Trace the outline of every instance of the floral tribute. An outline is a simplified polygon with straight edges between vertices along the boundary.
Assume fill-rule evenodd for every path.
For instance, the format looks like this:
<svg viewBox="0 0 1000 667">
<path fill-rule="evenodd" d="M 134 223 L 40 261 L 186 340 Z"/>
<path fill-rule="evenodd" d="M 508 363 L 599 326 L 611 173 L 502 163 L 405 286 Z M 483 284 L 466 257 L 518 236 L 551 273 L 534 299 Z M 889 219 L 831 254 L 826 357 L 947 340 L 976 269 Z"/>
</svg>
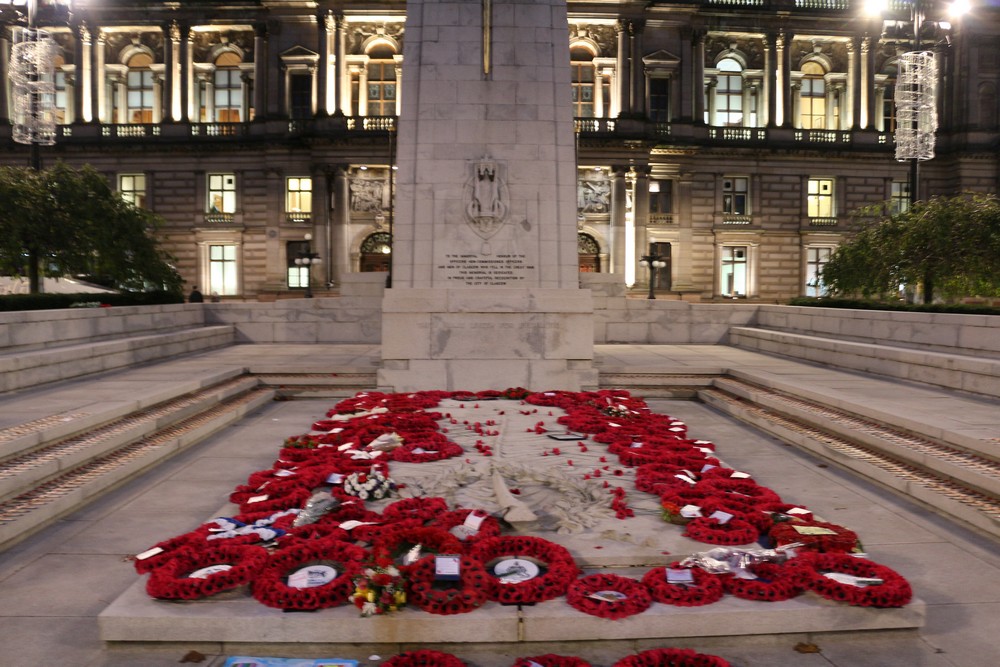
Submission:
<svg viewBox="0 0 1000 667">
<path fill-rule="evenodd" d="M 381 554 L 375 557 L 372 563 L 368 564 L 362 572 L 353 577 L 354 591 L 351 595 L 351 601 L 359 610 L 362 616 L 373 616 L 395 611 L 406 604 L 405 582 L 399 569 L 395 567 L 391 559 L 387 555 Z"/>
<path fill-rule="evenodd" d="M 452 654 L 431 650 L 423 649 L 402 653 L 382 663 L 383 667 L 466 667 L 466 663 Z"/>
<path fill-rule="evenodd" d="M 355 603 L 364 615 L 384 614 L 405 604 L 438 615 L 470 612 L 489 602 L 530 605 L 566 595 L 570 604 L 586 613 L 617 619 L 642 611 L 653 602 L 681 606 L 709 605 L 727 594 L 752 600 L 779 601 L 806 591 L 857 606 L 893 607 L 907 604 L 913 595 L 906 580 L 892 569 L 852 555 L 861 549 L 857 534 L 847 528 L 822 521 L 804 507 L 789 503 L 745 473 L 725 466 L 712 442 L 691 438 L 683 421 L 652 412 L 645 402 L 623 390 L 534 392 L 517 387 L 504 391 L 463 392 L 427 391 L 405 394 L 367 392 L 339 402 L 306 433 L 287 437 L 271 467 L 251 474 L 229 497 L 240 511 L 161 542 L 134 558 L 136 572 L 151 575 L 146 588 L 152 597 L 191 600 L 247 585 L 253 597 L 265 605 L 287 610 L 311 610 Z M 446 398 L 477 409 L 483 400 L 505 399 L 519 402 L 521 415 L 530 415 L 540 442 L 562 428 L 574 443 L 541 451 L 543 457 L 599 450 L 601 466 L 587 471 L 565 456 L 567 473 L 602 482 L 609 508 L 620 521 L 635 515 L 628 501 L 633 492 L 657 495 L 665 521 L 682 525 L 686 536 L 701 543 L 731 547 L 756 543 L 777 547 L 789 557 L 781 563 L 762 562 L 747 568 L 741 577 L 677 563 L 651 569 L 638 581 L 603 572 L 583 577 L 567 549 L 540 537 L 505 535 L 499 519 L 475 508 L 450 507 L 442 497 L 391 498 L 400 490 L 390 478 L 390 467 L 399 462 L 418 464 L 456 457 L 487 457 L 493 454 L 489 438 L 500 434 L 495 420 L 464 421 L 436 411 Z M 624 659 L 619 665 L 720 665 L 721 659 L 678 649 L 658 649 Z M 417 651 L 388 664 L 463 664 L 451 655 Z M 435 553 L 457 558 L 457 576 L 439 577 Z M 465 447 L 451 440 L 447 432 L 464 428 L 476 443 Z M 538 665 L 581 664 L 539 655 Z M 635 484 L 628 485 L 625 471 L 633 469 Z"/>
<path fill-rule="evenodd" d="M 651 595 L 645 585 L 632 579 L 614 574 L 599 573 L 586 576 L 572 583 L 567 591 L 567 602 L 576 609 L 585 613 L 603 618 L 618 619 L 634 615 L 646 610 L 652 603 Z"/>
<path fill-rule="evenodd" d="M 730 667 L 730 663 L 722 658 L 714 655 L 697 653 L 691 649 L 661 648 L 648 650 L 635 655 L 626 657 L 614 663 L 613 667 Z"/>
</svg>

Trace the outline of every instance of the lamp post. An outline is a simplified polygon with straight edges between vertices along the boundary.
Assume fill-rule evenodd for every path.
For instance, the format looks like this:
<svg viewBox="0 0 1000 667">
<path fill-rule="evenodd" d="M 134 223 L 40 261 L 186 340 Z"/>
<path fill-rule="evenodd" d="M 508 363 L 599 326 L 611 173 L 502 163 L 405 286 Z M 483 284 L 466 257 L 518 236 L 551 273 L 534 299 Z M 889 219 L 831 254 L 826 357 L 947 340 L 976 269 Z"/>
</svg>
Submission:
<svg viewBox="0 0 1000 667">
<path fill-rule="evenodd" d="M 654 291 L 657 271 L 666 267 L 666 263 L 660 255 L 655 254 L 653 244 L 651 244 L 649 250 L 649 254 L 642 256 L 639 263 L 640 265 L 649 269 L 649 290 L 647 299 L 656 299 Z"/>
<path fill-rule="evenodd" d="M 298 255 L 294 261 L 297 266 L 306 267 L 306 287 L 304 295 L 305 298 L 313 298 L 313 294 L 311 284 L 311 267 L 320 264 L 322 260 L 319 255 L 311 251 L 311 244 L 312 234 L 306 234 L 304 238 L 306 242 L 306 251 Z"/>
</svg>

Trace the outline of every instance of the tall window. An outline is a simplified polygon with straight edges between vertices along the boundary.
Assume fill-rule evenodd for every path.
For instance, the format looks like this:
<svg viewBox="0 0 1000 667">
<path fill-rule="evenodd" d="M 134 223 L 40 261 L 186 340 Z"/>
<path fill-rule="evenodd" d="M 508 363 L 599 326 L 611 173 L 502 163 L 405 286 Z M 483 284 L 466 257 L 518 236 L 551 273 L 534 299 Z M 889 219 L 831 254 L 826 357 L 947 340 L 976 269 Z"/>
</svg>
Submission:
<svg viewBox="0 0 1000 667">
<path fill-rule="evenodd" d="M 806 258 L 805 295 L 815 297 L 826 295 L 826 286 L 822 283 L 821 273 L 823 268 L 829 260 L 832 253 L 832 248 L 828 247 L 808 247 Z"/>
<path fill-rule="evenodd" d="M 286 212 L 293 214 L 300 213 L 308 215 L 312 212 L 312 179 L 307 177 L 291 177 L 286 180 Z"/>
<path fill-rule="evenodd" d="M 289 83 L 290 117 L 294 119 L 307 119 L 313 116 L 313 86 L 312 75 L 307 72 L 293 72 L 289 77 Z"/>
<path fill-rule="evenodd" d="M 310 252 L 310 245 L 308 241 L 291 241 L 286 244 L 287 264 L 287 286 L 290 288 L 304 288 L 308 286 L 309 272 L 309 268 L 305 266 L 296 265 L 295 260 L 301 256 Z"/>
<path fill-rule="evenodd" d="M 886 77 L 882 91 L 881 120 L 881 125 L 877 125 L 881 131 L 892 133 L 896 131 L 896 122 L 895 85 L 898 72 L 897 61 L 892 59 L 882 70 L 882 74 Z"/>
<path fill-rule="evenodd" d="M 213 75 L 214 95 L 215 122 L 242 122 L 241 113 L 243 102 L 243 89 L 240 70 L 236 67 L 242 62 L 238 54 L 231 52 L 225 52 L 216 59 L 216 69 Z"/>
<path fill-rule="evenodd" d="M 890 196 L 890 211 L 892 215 L 903 213 L 909 210 L 910 200 L 910 193 L 909 182 L 905 180 L 903 181 L 892 181 L 890 187 L 891 187 Z"/>
<path fill-rule="evenodd" d="M 396 98 L 397 94 L 396 65 L 393 59 L 394 52 L 389 46 L 379 46 L 371 50 L 368 54 L 370 58 L 367 68 L 367 116 L 396 116 Z"/>
<path fill-rule="evenodd" d="M 807 216 L 811 218 L 830 218 L 836 215 L 834 203 L 834 180 L 829 178 L 809 178 L 807 188 Z"/>
<path fill-rule="evenodd" d="M 595 71 L 593 63 L 593 55 L 588 49 L 577 47 L 571 50 L 572 84 L 572 99 L 574 111 L 574 117 L 581 118 L 587 118 L 594 117 L 594 99 Z"/>
<path fill-rule="evenodd" d="M 664 216 L 668 216 L 673 213 L 672 198 L 672 181 L 649 180 L 649 210 L 650 214 Z"/>
<path fill-rule="evenodd" d="M 66 73 L 56 68 L 54 75 L 54 86 L 55 92 L 53 109 L 55 117 L 56 124 L 64 124 L 68 122 L 71 113 L 70 104 L 69 88 L 67 86 L 67 80 Z"/>
<path fill-rule="evenodd" d="M 234 174 L 208 174 L 208 193 L 207 212 L 212 213 L 226 213 L 231 214 L 236 212 L 236 187 Z"/>
<path fill-rule="evenodd" d="M 802 75 L 800 93 L 800 111 L 801 127 L 805 129 L 826 129 L 826 94 L 824 76 L 825 72 L 822 66 L 816 62 L 807 62 L 802 65 Z"/>
<path fill-rule="evenodd" d="M 723 213 L 735 215 L 750 215 L 749 198 L 749 177 L 724 177 L 722 184 L 722 201 Z"/>
<path fill-rule="evenodd" d="M 220 295 L 233 295 L 237 294 L 238 283 L 237 278 L 237 245 L 210 245 L 209 250 L 209 292 Z"/>
<path fill-rule="evenodd" d="M 747 297 L 748 257 L 748 246 L 723 246 L 721 249 L 720 292 L 723 296 L 732 297 Z"/>
<path fill-rule="evenodd" d="M 137 208 L 145 208 L 146 198 L 146 178 L 144 174 L 119 174 L 119 191 L 122 198 Z"/>
<path fill-rule="evenodd" d="M 649 81 L 649 114 L 650 120 L 657 122 L 666 122 L 670 120 L 669 110 L 670 102 L 669 89 L 670 91 L 670 80 L 666 78 L 651 78 Z"/>
<path fill-rule="evenodd" d="M 149 68 L 152 63 L 152 58 L 148 54 L 140 53 L 130 58 L 127 64 L 126 86 L 127 122 L 134 124 L 147 124 L 153 122 L 154 92 L 153 72 Z"/>
<path fill-rule="evenodd" d="M 722 126 L 742 126 L 743 114 L 743 87 L 742 66 L 738 61 L 732 58 L 724 58 L 718 64 L 718 72 L 715 98 L 716 120 L 715 125 Z"/>
</svg>

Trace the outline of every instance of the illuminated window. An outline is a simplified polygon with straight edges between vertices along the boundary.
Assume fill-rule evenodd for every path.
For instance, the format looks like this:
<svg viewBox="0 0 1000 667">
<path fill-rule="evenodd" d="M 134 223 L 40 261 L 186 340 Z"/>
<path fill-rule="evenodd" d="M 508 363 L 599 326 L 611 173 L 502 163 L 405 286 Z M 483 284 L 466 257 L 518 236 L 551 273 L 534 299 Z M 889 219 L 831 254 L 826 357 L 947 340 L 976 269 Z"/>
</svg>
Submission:
<svg viewBox="0 0 1000 667">
<path fill-rule="evenodd" d="M 396 112 L 397 83 L 396 78 L 396 64 L 393 58 L 394 54 L 393 50 L 387 46 L 378 46 L 369 52 L 370 59 L 367 68 L 367 116 L 394 116 Z"/>
<path fill-rule="evenodd" d="M 291 241 L 286 244 L 287 266 L 287 286 L 290 288 L 307 288 L 310 270 L 307 266 L 297 265 L 294 260 L 311 252 L 310 243 L 307 241 Z"/>
<path fill-rule="evenodd" d="M 748 272 L 748 246 L 722 246 L 721 251 L 720 284 L 720 293 L 727 297 L 747 297 Z"/>
<path fill-rule="evenodd" d="M 226 295 L 237 295 L 237 276 L 237 245 L 209 245 L 209 289 L 211 294 Z"/>
<path fill-rule="evenodd" d="M 291 177 L 286 180 L 286 212 L 291 213 L 311 213 L 312 209 L 312 179 L 307 177 Z"/>
<path fill-rule="evenodd" d="M 216 69 L 213 75 L 215 122 L 242 122 L 241 113 L 243 102 L 243 83 L 241 77 L 241 72 L 237 67 L 241 62 L 239 55 L 233 52 L 225 52 L 216 59 Z"/>
<path fill-rule="evenodd" d="M 800 93 L 800 113 L 801 127 L 805 129 L 826 129 L 826 94 L 824 77 L 825 71 L 819 63 L 813 62 L 807 62 L 802 65 L 802 75 Z"/>
<path fill-rule="evenodd" d="M 737 215 L 749 215 L 750 211 L 749 202 L 749 177 L 733 176 L 735 177 L 724 177 L 722 183 L 722 203 L 723 213 Z"/>
<path fill-rule="evenodd" d="M 836 215 L 834 203 L 834 180 L 829 178 L 809 178 L 807 188 L 807 215 L 811 218 L 830 218 Z"/>
<path fill-rule="evenodd" d="M 587 49 L 578 47 L 571 50 L 572 84 L 572 98 L 574 113 L 574 117 L 583 118 L 589 118 L 595 115 L 594 109 L 595 93 L 594 89 L 595 81 L 595 71 L 593 63 L 593 54 Z"/>
<path fill-rule="evenodd" d="M 152 57 L 144 52 L 130 58 L 127 64 L 129 69 L 126 76 L 126 83 L 127 93 L 126 97 L 127 111 L 126 122 L 134 124 L 147 124 L 153 122 L 154 90 L 153 71 L 149 69 L 152 62 Z"/>
<path fill-rule="evenodd" d="M 226 213 L 231 214 L 236 212 L 236 187 L 234 174 L 208 174 L 208 193 L 207 212 L 212 213 Z"/>
<path fill-rule="evenodd" d="M 890 195 L 890 212 L 895 215 L 906 212 L 909 208 L 910 204 L 910 190 L 908 181 L 892 181 Z"/>
<path fill-rule="evenodd" d="M 742 66 L 738 61 L 732 58 L 725 58 L 718 63 L 718 72 L 715 99 L 716 120 L 715 125 L 720 126 L 741 126 L 743 118 L 743 87 Z"/>
<path fill-rule="evenodd" d="M 118 188 L 121 198 L 138 208 L 145 208 L 146 198 L 146 178 L 144 174 L 120 174 L 118 180 Z"/>
<path fill-rule="evenodd" d="M 829 260 L 832 253 L 833 249 L 829 247 L 808 247 L 806 258 L 805 295 L 814 297 L 823 296 L 827 293 L 826 286 L 822 283 L 821 274 L 823 268 Z"/>
</svg>

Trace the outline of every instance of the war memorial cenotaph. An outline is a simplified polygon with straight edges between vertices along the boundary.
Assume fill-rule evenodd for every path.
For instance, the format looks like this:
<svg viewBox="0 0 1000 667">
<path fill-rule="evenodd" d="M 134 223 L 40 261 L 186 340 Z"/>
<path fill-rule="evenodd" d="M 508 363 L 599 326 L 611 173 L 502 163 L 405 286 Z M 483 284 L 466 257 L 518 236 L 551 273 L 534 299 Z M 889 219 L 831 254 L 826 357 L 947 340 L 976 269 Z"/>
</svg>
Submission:
<svg viewBox="0 0 1000 667">
<path fill-rule="evenodd" d="M 515 386 L 584 389 L 597 387 L 597 372 L 593 368 L 593 308 L 590 290 L 579 289 L 575 192 L 576 162 L 570 88 L 565 0 L 483 0 L 479 3 L 442 0 L 411 0 L 407 7 L 406 54 L 402 79 L 403 108 L 399 120 L 391 285 L 383 299 L 381 387 L 396 391 L 431 389 L 501 389 Z"/>
</svg>

